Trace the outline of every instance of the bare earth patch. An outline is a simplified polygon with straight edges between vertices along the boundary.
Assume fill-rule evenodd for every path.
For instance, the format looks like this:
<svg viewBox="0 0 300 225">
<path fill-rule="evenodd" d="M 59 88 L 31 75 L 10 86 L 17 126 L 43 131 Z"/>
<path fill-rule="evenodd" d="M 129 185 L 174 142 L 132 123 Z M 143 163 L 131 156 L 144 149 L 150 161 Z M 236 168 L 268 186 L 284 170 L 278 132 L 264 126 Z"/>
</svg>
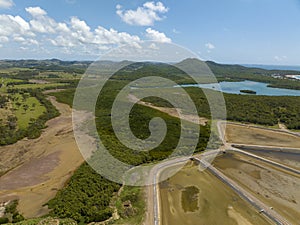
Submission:
<svg viewBox="0 0 300 225">
<path fill-rule="evenodd" d="M 157 110 L 167 114 L 173 117 L 180 118 L 180 117 L 177 110 L 175 108 L 161 107 L 156 106 L 151 103 L 142 101 L 139 101 L 138 104 L 146 106 Z M 185 120 L 189 122 L 205 126 L 208 121 L 208 119 L 203 117 L 200 117 L 197 115 L 183 114 L 180 108 L 179 110 L 181 114 L 181 119 Z M 136 96 L 133 95 L 129 95 L 128 97 L 130 101 L 135 101 L 137 100 Z"/>
<path fill-rule="evenodd" d="M 299 136 L 280 131 L 266 129 L 245 125 L 227 123 L 226 128 L 226 141 L 229 143 L 233 143 L 249 145 L 273 146 L 281 147 L 300 148 L 300 138 Z"/>
<path fill-rule="evenodd" d="M 159 186 L 160 202 L 160 214 L 161 224 L 166 225 L 192 225 L 197 224 L 202 225 L 211 224 L 234 225 L 250 225 L 255 224 L 266 225 L 270 223 L 263 217 L 255 209 L 242 199 L 232 190 L 217 178 L 206 170 L 201 172 L 199 171 L 197 166 L 191 164 L 188 165 L 175 175 L 167 180 L 162 182 Z M 197 207 L 192 211 L 185 212 L 181 197 L 183 191 L 185 191 L 187 187 L 196 187 L 199 191 L 196 195 L 192 195 L 193 201 L 197 201 Z M 161 172 L 161 176 L 165 176 L 172 171 L 172 168 L 168 168 Z"/>
<path fill-rule="evenodd" d="M 19 204 L 18 209 L 24 216 L 28 218 L 41 216 L 48 212 L 48 208 L 42 206 L 56 195 L 57 191 L 62 188 L 73 173 L 84 161 L 83 157 L 78 149 L 76 142 L 73 135 L 71 109 L 69 106 L 57 102 L 54 97 L 48 97 L 53 105 L 60 111 L 61 115 L 47 122 L 47 127 L 38 139 L 24 139 L 12 145 L 0 147 L 0 153 L 1 157 L 0 164 L 0 173 L 5 174 L 0 177 L 0 202 L 11 199 L 19 199 Z M 88 138 L 91 149 L 94 143 L 92 138 L 83 132 L 81 138 Z M 89 119 L 90 115 L 86 113 L 82 113 L 82 119 Z"/>
<path fill-rule="evenodd" d="M 223 172 L 227 176 L 235 181 L 256 197 L 269 206 L 274 208 L 277 212 L 294 224 L 298 224 L 300 216 L 300 178 L 296 175 L 294 176 L 266 163 L 260 161 L 238 153 L 226 153 L 226 154 L 216 158 L 214 162 L 214 166 Z"/>
</svg>

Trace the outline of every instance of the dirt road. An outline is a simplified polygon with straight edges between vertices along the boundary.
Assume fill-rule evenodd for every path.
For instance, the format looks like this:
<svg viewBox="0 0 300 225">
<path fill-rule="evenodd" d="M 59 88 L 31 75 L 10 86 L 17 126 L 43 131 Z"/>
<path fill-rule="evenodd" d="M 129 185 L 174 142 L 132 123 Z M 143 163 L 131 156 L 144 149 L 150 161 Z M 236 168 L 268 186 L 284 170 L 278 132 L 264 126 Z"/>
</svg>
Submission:
<svg viewBox="0 0 300 225">
<path fill-rule="evenodd" d="M 47 127 L 38 139 L 24 139 L 12 145 L 0 147 L 0 173 L 5 174 L 0 177 L 0 202 L 15 199 L 19 199 L 19 203 L 18 210 L 27 218 L 37 217 L 46 214 L 48 211 L 47 207 L 42 207 L 45 203 L 55 196 L 58 190 L 62 188 L 66 182 L 77 168 L 82 164 L 84 160 L 77 147 L 73 134 L 71 109 L 68 105 L 62 104 L 57 102 L 53 96 L 48 98 L 56 108 L 60 111 L 61 115 L 47 122 Z M 82 137 L 86 138 L 88 144 L 92 146 L 94 143 L 91 137 L 84 133 Z M 81 118 L 86 120 L 89 115 L 83 112 Z"/>
</svg>

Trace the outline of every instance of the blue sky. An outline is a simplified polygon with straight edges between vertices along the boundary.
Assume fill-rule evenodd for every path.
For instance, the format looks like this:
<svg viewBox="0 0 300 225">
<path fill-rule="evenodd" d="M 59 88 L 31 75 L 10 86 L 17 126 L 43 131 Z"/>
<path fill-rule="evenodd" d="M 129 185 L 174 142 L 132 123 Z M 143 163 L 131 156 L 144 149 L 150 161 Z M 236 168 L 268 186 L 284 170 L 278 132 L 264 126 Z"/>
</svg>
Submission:
<svg viewBox="0 0 300 225">
<path fill-rule="evenodd" d="M 238 63 L 300 65 L 300 0 L 189 0 L 185 1 L 173 0 L 150 1 L 132 0 L 28 0 L 0 0 L 0 59 L 9 59 L 34 58 L 36 59 L 57 58 L 66 60 L 81 59 L 94 59 L 112 48 L 123 44 L 138 43 L 144 40 L 155 40 L 163 42 L 171 42 L 186 47 L 196 53 L 204 60 L 212 60 L 223 63 Z"/>
</svg>

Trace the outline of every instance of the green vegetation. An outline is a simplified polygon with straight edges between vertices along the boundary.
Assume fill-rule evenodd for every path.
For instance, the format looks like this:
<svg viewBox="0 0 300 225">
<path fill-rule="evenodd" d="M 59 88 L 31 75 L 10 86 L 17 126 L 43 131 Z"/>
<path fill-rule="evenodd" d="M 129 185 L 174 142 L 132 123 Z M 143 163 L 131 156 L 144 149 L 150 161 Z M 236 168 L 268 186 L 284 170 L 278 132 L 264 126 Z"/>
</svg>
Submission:
<svg viewBox="0 0 300 225">
<path fill-rule="evenodd" d="M 300 101 L 300 97 L 273 96 L 263 96 L 241 95 L 236 95 L 224 94 L 227 108 L 227 119 L 229 120 L 241 122 L 247 122 L 257 124 L 272 126 L 278 124 L 278 122 L 285 124 L 289 129 L 300 129 L 300 107 L 299 103 Z"/>
<path fill-rule="evenodd" d="M 56 97 L 57 101 L 58 101 L 65 104 L 69 105 L 71 108 L 73 104 L 74 93 L 75 95 L 75 89 L 68 89 L 60 92 L 52 93 L 51 94 L 51 95 Z"/>
<path fill-rule="evenodd" d="M 215 75 L 219 81 L 237 81 L 250 80 L 260 82 L 269 83 L 269 87 L 283 88 L 300 90 L 300 82 L 296 80 L 288 79 L 280 79 L 274 78 L 270 75 L 285 75 L 289 74 L 291 75 L 300 73 L 296 71 L 267 70 L 256 68 L 248 68 L 243 66 L 237 65 L 228 65 L 218 64 L 214 62 L 208 61 L 207 64 Z"/>
<path fill-rule="evenodd" d="M 13 200 L 15 201 L 11 201 L 5 208 L 5 216 L 0 218 L 0 224 L 11 223 L 16 223 L 21 221 L 25 219 L 24 218 L 17 210 L 18 200 Z"/>
<path fill-rule="evenodd" d="M 185 212 L 194 212 L 198 210 L 199 208 L 198 203 L 198 199 L 199 189 L 195 186 L 189 186 L 191 187 L 187 187 L 182 191 L 181 200 L 182 207 L 184 211 Z"/>
<path fill-rule="evenodd" d="M 63 87 L 67 85 L 66 84 L 60 83 L 49 83 L 45 84 L 24 84 L 16 85 L 13 87 L 11 88 L 16 89 L 54 89 L 59 87 Z"/>
<path fill-rule="evenodd" d="M 278 122 L 286 125 L 290 129 L 300 129 L 300 97 L 296 96 L 267 96 L 245 95 L 239 95 L 223 93 L 226 102 L 227 120 L 228 120 L 246 123 L 251 123 L 269 126 L 273 126 L 278 124 Z M 210 116 L 209 106 L 203 93 L 199 92 L 198 88 L 192 87 L 188 87 L 190 88 L 185 88 L 188 93 L 195 103 L 197 109 L 200 116 L 209 118 Z M 167 107 L 168 105 L 161 101 L 157 102 L 150 98 L 150 102 L 158 106 Z M 212 89 L 207 91 L 213 91 Z"/>
<path fill-rule="evenodd" d="M 0 77 L 0 93 L 5 93 L 8 87 L 9 88 L 13 82 L 13 84 L 16 84 L 18 83 L 19 84 L 23 82 L 23 80 L 15 79 L 8 78 L 2 77 Z"/>
<path fill-rule="evenodd" d="M 69 84 L 65 81 L 60 81 L 56 83 L 48 83 L 34 84 L 29 82 L 30 79 L 34 79 L 40 72 L 35 68 L 18 68 L 16 64 L 22 64 L 22 62 L 9 63 L 9 61 L 5 61 L 0 64 L 0 141 L 0 145 L 4 145 L 11 144 L 25 137 L 32 138 L 36 138 L 40 136 L 42 130 L 45 126 L 46 121 L 57 116 L 58 112 L 55 108 L 44 96 L 41 91 L 47 89 L 59 88 L 64 87 L 67 85 L 74 86 L 74 81 Z M 7 63 L 11 66 L 4 67 Z"/>
<path fill-rule="evenodd" d="M 58 225 L 76 225 L 77 223 L 77 222 L 71 219 L 61 219 L 48 217 L 46 218 L 40 218 L 24 220 L 20 222 L 14 223 L 12 224 L 17 225 L 38 225 L 36 224 L 43 225 L 55 224 Z"/>
<path fill-rule="evenodd" d="M 258 92 L 251 90 L 240 90 L 241 93 L 251 94 L 255 94 Z"/>
<path fill-rule="evenodd" d="M 124 186 L 124 187 L 121 192 L 121 193 L 116 202 L 116 206 L 119 214 L 121 218 L 113 223 L 114 224 L 126 224 L 137 225 L 142 224 L 144 218 L 145 210 L 145 203 L 144 199 L 145 199 L 144 193 L 142 187 L 134 187 Z M 131 207 L 127 207 L 123 205 L 129 204 L 130 202 Z"/>
<path fill-rule="evenodd" d="M 30 97 L 29 93 L 24 93 L 22 94 L 19 93 L 15 94 L 9 95 L 10 100 L 11 98 L 12 108 L 17 119 L 17 122 L 18 128 L 23 130 L 27 129 L 30 123 L 33 122 L 44 113 L 46 112 L 46 108 L 42 105 L 41 104 L 36 97 Z"/>
<path fill-rule="evenodd" d="M 113 210 L 109 207 L 113 194 L 119 190 L 120 185 L 112 182 L 102 177 L 92 169 L 85 163 L 84 163 L 74 174 L 68 184 L 65 188 L 59 191 L 55 198 L 49 201 L 48 206 L 52 210 L 50 214 L 52 216 L 62 218 L 71 218 L 79 222 L 84 223 L 104 221 L 105 220 L 112 216 L 112 212 Z"/>
<path fill-rule="evenodd" d="M 0 145 L 5 145 L 14 143 L 19 140 L 25 137 L 32 138 L 36 138 L 40 136 L 42 130 L 45 126 L 46 121 L 59 115 L 59 113 L 53 105 L 45 97 L 38 89 L 35 90 L 31 89 L 25 90 L 9 89 L 7 95 L 9 100 L 3 106 L 4 108 L 9 107 L 10 102 L 12 106 L 12 113 L 7 116 L 6 120 L 2 120 L 0 124 Z"/>
</svg>

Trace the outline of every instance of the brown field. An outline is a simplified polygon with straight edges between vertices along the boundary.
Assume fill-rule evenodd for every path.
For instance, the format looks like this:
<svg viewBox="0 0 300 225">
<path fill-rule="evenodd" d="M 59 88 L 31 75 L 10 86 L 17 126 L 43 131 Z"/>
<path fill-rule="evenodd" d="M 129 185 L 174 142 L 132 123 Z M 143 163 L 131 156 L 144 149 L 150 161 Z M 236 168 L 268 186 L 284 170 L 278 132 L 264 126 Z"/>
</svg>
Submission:
<svg viewBox="0 0 300 225">
<path fill-rule="evenodd" d="M 300 212 L 300 178 L 292 175 L 276 168 L 268 164 L 247 156 L 236 153 L 226 153 L 225 155 L 217 157 L 214 162 L 214 166 L 221 171 L 227 176 L 232 179 L 263 202 L 275 210 L 293 224 L 299 224 Z"/>
<path fill-rule="evenodd" d="M 226 124 L 226 131 L 225 138 L 228 143 L 233 143 L 249 145 L 273 146 L 296 148 L 300 148 L 300 137 L 295 135 L 290 134 L 278 131 L 268 130 L 261 128 L 254 127 L 245 125 L 231 124 Z"/>
<path fill-rule="evenodd" d="M 202 225 L 252 225 L 261 224 L 259 225 L 271 224 L 263 217 L 251 206 L 243 200 L 234 192 L 217 178 L 213 175 L 206 171 L 202 172 L 199 172 L 198 167 L 191 163 L 174 176 L 163 182 L 160 185 L 161 224 L 166 225 L 195 225 L 193 224 Z M 161 176 L 166 176 L 170 169 L 167 169 L 161 173 Z"/>
<path fill-rule="evenodd" d="M 27 218 L 37 217 L 43 215 L 48 212 L 47 207 L 42 207 L 46 202 L 53 198 L 59 189 L 61 189 L 72 174 L 74 170 L 80 166 L 84 160 L 79 151 L 73 135 L 72 128 L 71 110 L 69 106 L 56 102 L 54 97 L 50 97 L 51 101 L 60 112 L 60 116 L 47 122 L 47 127 L 43 132 L 40 138 L 31 140 L 24 139 L 12 145 L 0 147 L 0 153 L 1 157 L 0 164 L 0 173 L 5 174 L 0 177 L 0 202 L 15 199 L 19 199 L 19 203 L 18 210 Z M 93 145 L 93 140 L 86 133 L 81 134 L 88 139 L 87 144 Z M 82 118 L 87 117 L 83 112 Z"/>
<path fill-rule="evenodd" d="M 279 163 L 295 169 L 300 170 L 300 153 L 295 151 L 276 151 L 261 149 L 256 150 L 250 149 L 243 149 L 250 153 L 252 153 L 256 155 Z"/>
</svg>

